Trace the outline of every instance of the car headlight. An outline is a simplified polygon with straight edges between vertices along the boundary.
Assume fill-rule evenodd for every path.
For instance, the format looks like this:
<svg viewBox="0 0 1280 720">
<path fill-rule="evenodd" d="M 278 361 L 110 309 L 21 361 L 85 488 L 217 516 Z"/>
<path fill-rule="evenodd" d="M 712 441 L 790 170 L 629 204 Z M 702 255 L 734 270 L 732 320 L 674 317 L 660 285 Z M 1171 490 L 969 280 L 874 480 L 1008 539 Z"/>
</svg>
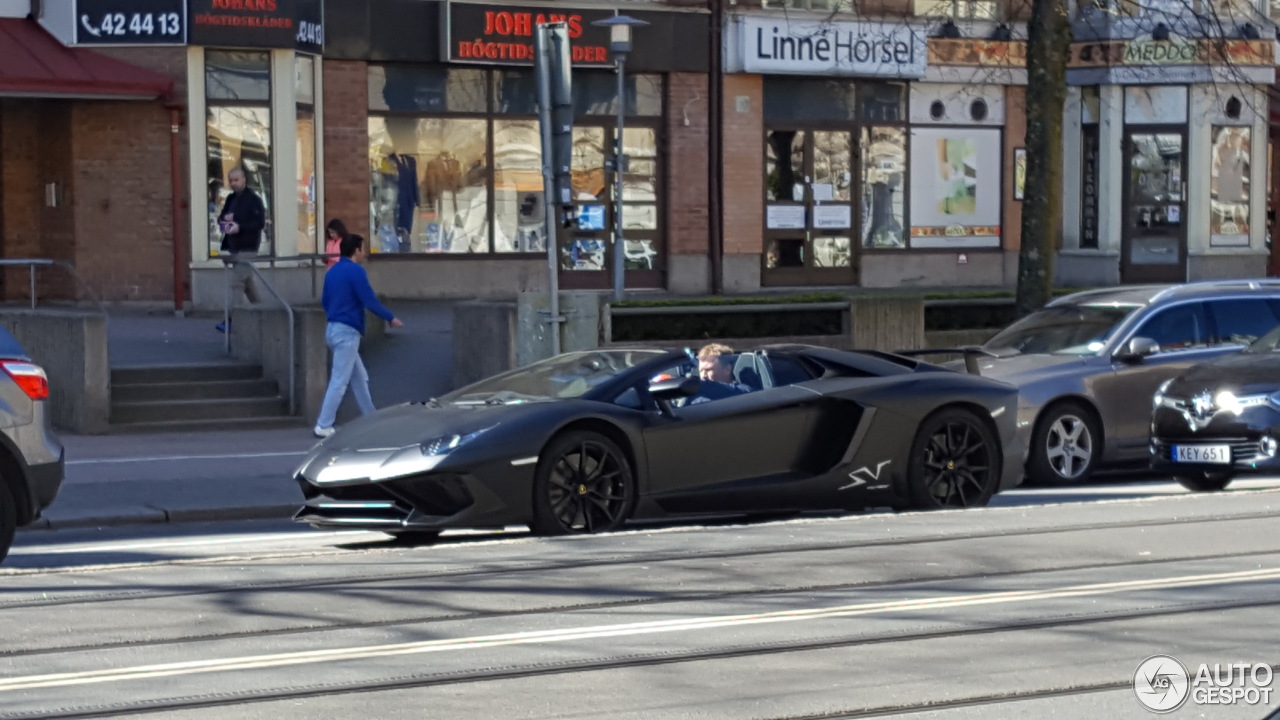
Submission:
<svg viewBox="0 0 1280 720">
<path fill-rule="evenodd" d="M 1153 405 L 1158 406 L 1163 404 L 1164 394 L 1173 383 L 1175 379 L 1171 378 L 1163 382 L 1156 391 L 1153 397 Z"/>
<path fill-rule="evenodd" d="M 1263 404 L 1269 399 L 1267 395 L 1254 395 L 1238 396 L 1230 391 L 1221 391 L 1215 395 L 1213 401 L 1216 408 L 1222 411 L 1234 414 L 1238 414 L 1247 408 Z"/>
<path fill-rule="evenodd" d="M 438 437 L 420 444 L 421 451 L 424 456 L 444 456 L 481 435 L 496 426 L 491 426 L 466 434 L 452 434 Z"/>
</svg>

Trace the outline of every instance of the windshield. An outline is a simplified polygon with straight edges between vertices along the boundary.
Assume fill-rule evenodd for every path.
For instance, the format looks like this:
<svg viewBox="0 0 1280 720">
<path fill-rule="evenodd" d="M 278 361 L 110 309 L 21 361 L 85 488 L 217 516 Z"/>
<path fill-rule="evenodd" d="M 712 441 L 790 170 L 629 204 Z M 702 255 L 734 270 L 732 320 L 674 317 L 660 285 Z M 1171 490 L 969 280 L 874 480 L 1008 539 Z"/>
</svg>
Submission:
<svg viewBox="0 0 1280 720">
<path fill-rule="evenodd" d="M 985 344 L 984 348 L 999 353 L 1088 355 L 1100 352 L 1122 321 L 1140 306 L 1134 305 L 1067 305 L 1043 308 L 1020 320 L 998 334 Z"/>
<path fill-rule="evenodd" d="M 1260 337 L 1244 349 L 1243 352 L 1254 353 L 1267 353 L 1280 352 L 1280 326 L 1277 327 Z"/>
<path fill-rule="evenodd" d="M 456 390 L 440 398 L 442 402 L 461 404 L 503 404 L 578 397 L 630 368 L 666 354 L 660 350 L 598 350 L 564 354 L 534 363 Z"/>
</svg>

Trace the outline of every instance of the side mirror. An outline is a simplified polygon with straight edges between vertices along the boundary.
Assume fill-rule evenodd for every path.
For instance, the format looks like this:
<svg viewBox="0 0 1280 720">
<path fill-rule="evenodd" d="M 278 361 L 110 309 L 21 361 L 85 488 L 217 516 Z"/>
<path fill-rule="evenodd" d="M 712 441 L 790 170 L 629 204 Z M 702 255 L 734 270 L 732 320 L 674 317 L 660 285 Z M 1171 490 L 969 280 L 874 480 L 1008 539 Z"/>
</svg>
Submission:
<svg viewBox="0 0 1280 720">
<path fill-rule="evenodd" d="M 1137 361 L 1154 354 L 1159 351 L 1159 344 L 1150 338 L 1140 336 L 1131 338 L 1117 355 L 1117 358 L 1124 361 Z"/>
<path fill-rule="evenodd" d="M 701 381 L 698 377 L 679 377 L 654 382 L 649 385 L 649 393 L 656 400 L 663 415 L 673 417 L 670 404 L 675 399 L 691 397 L 699 393 Z"/>
</svg>

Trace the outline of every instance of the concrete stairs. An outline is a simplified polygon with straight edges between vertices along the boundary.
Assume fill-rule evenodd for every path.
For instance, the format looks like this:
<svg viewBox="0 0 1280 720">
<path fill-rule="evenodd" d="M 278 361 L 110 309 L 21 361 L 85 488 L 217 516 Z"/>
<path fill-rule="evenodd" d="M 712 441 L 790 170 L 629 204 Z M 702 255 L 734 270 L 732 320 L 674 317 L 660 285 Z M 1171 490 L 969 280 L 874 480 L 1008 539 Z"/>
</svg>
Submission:
<svg viewBox="0 0 1280 720">
<path fill-rule="evenodd" d="M 266 379 L 260 365 L 219 363 L 122 367 L 111 369 L 111 386 L 110 433 L 193 432 L 236 429 L 247 430 L 304 426 L 303 418 L 289 415 L 288 398 L 275 381 Z"/>
</svg>

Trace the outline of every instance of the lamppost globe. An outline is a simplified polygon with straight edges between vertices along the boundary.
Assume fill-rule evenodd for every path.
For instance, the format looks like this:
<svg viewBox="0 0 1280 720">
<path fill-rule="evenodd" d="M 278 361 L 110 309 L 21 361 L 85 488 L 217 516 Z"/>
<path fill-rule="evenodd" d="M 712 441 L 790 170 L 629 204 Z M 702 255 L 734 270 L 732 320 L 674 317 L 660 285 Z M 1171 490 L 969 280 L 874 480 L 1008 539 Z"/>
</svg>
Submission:
<svg viewBox="0 0 1280 720">
<path fill-rule="evenodd" d="M 647 26 L 648 22 L 619 13 L 613 16 L 592 22 L 593 26 L 610 28 L 610 48 L 614 58 L 617 76 L 617 114 L 613 161 L 611 169 L 614 175 L 614 203 L 613 272 L 614 299 L 621 300 L 624 292 L 625 246 L 622 218 L 623 177 L 627 166 L 623 143 L 626 106 L 625 77 L 625 60 L 632 47 L 632 30 L 636 27 Z"/>
</svg>

